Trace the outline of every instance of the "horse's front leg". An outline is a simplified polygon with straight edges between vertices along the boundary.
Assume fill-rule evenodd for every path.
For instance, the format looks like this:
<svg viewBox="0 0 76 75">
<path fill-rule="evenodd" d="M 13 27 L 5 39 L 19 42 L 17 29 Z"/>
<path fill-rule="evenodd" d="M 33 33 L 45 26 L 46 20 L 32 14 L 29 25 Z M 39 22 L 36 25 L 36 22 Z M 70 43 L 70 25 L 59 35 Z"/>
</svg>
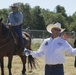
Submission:
<svg viewBox="0 0 76 75">
<path fill-rule="evenodd" d="M 76 67 L 76 57 L 75 55 L 74 67 Z"/>
<path fill-rule="evenodd" d="M 26 62 L 26 56 L 20 55 L 19 55 L 21 59 L 23 65 L 22 74 L 25 75 L 26 75 L 25 71 L 26 73 L 26 64 L 25 66 Z"/>
<path fill-rule="evenodd" d="M 0 60 L 1 71 L 1 75 L 4 75 L 4 63 L 3 56 Z"/>
<path fill-rule="evenodd" d="M 12 62 L 13 56 L 9 56 L 8 59 L 8 65 L 9 75 L 12 75 L 11 69 L 12 67 Z"/>
</svg>

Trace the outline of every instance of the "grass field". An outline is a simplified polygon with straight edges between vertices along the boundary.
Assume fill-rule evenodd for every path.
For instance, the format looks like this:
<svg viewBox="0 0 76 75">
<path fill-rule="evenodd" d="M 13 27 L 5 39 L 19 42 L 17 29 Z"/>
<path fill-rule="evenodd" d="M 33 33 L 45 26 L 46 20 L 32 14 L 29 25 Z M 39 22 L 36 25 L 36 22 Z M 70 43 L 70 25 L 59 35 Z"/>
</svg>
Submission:
<svg viewBox="0 0 76 75">
<path fill-rule="evenodd" d="M 74 57 L 71 57 L 71 56 L 66 56 L 66 61 L 64 65 L 64 69 L 65 69 L 65 75 L 76 75 L 76 68 L 74 67 Z M 21 70 L 22 70 L 22 63 L 20 59 L 18 56 L 14 56 L 14 58 L 13 58 L 13 63 L 12 63 L 12 75 L 21 75 Z M 26 71 L 27 75 L 44 75 L 44 64 L 46 64 L 44 63 L 44 58 L 43 57 L 37 60 L 39 60 L 39 64 L 38 64 L 39 66 L 37 67 L 37 69 L 33 69 L 31 73 L 28 70 L 27 66 L 26 66 L 27 71 Z M 4 67 L 5 69 L 4 70 L 5 70 L 5 75 L 8 75 L 7 63 L 9 62 L 7 61 L 7 57 L 4 58 L 4 60 L 5 62 L 4 62 Z M 27 65 L 27 64 L 26 65 Z"/>
</svg>

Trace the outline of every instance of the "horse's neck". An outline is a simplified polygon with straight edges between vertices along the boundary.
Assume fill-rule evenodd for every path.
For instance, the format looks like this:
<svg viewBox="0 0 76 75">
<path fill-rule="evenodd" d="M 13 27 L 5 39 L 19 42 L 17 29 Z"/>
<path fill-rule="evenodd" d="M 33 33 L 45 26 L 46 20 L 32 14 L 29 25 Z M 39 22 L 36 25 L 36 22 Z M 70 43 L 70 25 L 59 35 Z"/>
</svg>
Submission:
<svg viewBox="0 0 76 75">
<path fill-rule="evenodd" d="M 6 38 L 4 34 L 0 33 L 0 40 L 5 39 Z"/>
<path fill-rule="evenodd" d="M 0 32 L 0 39 L 5 39 L 8 35 L 9 33 L 7 28 L 6 27 L 2 27 L 1 31 Z"/>
</svg>

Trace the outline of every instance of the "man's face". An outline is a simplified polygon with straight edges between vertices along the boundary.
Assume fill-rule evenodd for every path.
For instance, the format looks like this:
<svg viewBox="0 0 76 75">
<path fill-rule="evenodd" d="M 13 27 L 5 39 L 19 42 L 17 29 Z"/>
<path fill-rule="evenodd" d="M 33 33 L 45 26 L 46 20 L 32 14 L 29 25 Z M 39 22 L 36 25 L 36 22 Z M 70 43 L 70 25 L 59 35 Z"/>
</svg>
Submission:
<svg viewBox="0 0 76 75">
<path fill-rule="evenodd" d="M 12 7 L 12 11 L 15 12 L 19 9 L 16 7 Z"/>
<path fill-rule="evenodd" d="M 51 33 L 52 31 L 52 35 L 57 36 L 59 36 L 61 31 L 61 29 L 57 28 L 52 28 Z"/>
</svg>

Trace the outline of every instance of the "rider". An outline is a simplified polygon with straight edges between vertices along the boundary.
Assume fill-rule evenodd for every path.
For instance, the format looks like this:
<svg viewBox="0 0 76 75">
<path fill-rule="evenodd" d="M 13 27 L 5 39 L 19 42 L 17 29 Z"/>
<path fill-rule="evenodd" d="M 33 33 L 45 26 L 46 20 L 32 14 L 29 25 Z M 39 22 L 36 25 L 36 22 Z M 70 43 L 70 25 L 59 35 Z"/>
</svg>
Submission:
<svg viewBox="0 0 76 75">
<path fill-rule="evenodd" d="M 24 48 L 24 41 L 22 35 L 22 31 L 21 26 L 23 22 L 23 14 L 19 11 L 19 7 L 18 3 L 15 3 L 10 6 L 12 10 L 13 11 L 9 13 L 7 23 L 8 27 L 10 25 L 15 32 L 16 30 L 16 32 L 18 35 L 22 44 L 22 51 Z"/>
</svg>

